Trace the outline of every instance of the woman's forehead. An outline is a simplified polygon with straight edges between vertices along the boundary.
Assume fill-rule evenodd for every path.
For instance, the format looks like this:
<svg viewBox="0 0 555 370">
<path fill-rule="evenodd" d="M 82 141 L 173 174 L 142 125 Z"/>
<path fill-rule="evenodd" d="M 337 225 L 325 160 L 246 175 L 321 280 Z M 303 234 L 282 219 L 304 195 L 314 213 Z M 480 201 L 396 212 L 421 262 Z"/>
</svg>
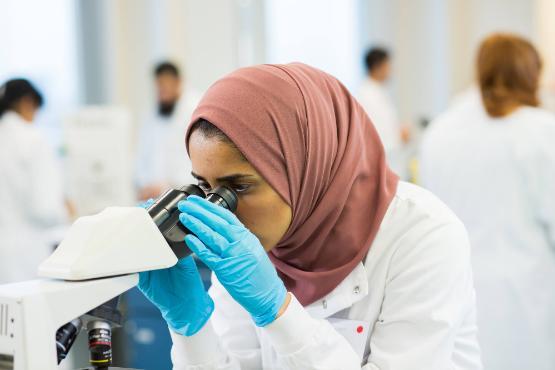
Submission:
<svg viewBox="0 0 555 370">
<path fill-rule="evenodd" d="M 223 177 L 238 173 L 253 174 L 257 174 L 254 169 L 244 158 L 238 150 L 228 143 L 222 141 L 216 137 L 207 137 L 197 132 L 193 132 L 189 140 L 189 153 L 191 160 L 194 173 L 206 179 Z"/>
</svg>

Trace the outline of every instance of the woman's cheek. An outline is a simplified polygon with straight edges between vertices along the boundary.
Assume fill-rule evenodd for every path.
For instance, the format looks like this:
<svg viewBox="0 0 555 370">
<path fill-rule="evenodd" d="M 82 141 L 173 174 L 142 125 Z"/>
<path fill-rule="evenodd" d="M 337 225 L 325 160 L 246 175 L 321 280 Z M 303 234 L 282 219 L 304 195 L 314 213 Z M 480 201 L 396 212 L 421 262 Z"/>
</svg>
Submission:
<svg viewBox="0 0 555 370">
<path fill-rule="evenodd" d="M 256 235 L 257 233 L 257 219 L 256 214 L 258 213 L 253 203 L 252 205 L 248 200 L 241 200 L 236 211 L 236 215 L 246 228 L 248 229 Z"/>
<path fill-rule="evenodd" d="M 275 223 L 275 216 L 271 216 L 271 210 L 264 207 L 253 208 L 249 208 L 248 212 L 243 212 L 239 218 L 245 226 L 248 229 L 258 238 L 262 245 L 266 248 L 268 242 L 271 238 L 272 231 L 271 233 L 272 228 Z M 272 220 L 268 221 L 268 217 L 272 217 Z"/>
</svg>

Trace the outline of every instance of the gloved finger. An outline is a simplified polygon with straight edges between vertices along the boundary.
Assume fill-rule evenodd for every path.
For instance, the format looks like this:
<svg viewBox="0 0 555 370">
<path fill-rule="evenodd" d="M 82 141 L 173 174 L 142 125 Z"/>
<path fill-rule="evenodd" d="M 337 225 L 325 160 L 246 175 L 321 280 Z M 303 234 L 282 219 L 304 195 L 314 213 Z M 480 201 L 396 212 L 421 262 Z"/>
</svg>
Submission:
<svg viewBox="0 0 555 370">
<path fill-rule="evenodd" d="M 224 237 L 229 242 L 233 242 L 236 238 L 235 231 L 232 227 L 226 220 L 215 214 L 210 210 L 206 209 L 203 205 L 196 204 L 188 201 L 182 201 L 177 204 L 179 210 L 198 219 L 213 230 Z"/>
<path fill-rule="evenodd" d="M 151 198 L 146 201 L 139 204 L 138 207 L 145 208 L 145 209 L 149 208 L 153 203 L 154 205 L 155 200 Z"/>
<path fill-rule="evenodd" d="M 179 217 L 181 223 L 198 237 L 210 250 L 218 255 L 222 255 L 222 251 L 228 243 L 226 239 L 201 221 L 195 217 L 186 213 L 181 213 Z"/>
<path fill-rule="evenodd" d="M 207 248 L 196 236 L 190 234 L 185 237 L 185 241 L 187 245 L 198 257 L 198 258 L 212 270 L 215 268 L 216 264 L 220 261 L 220 257 L 219 257 Z"/>
<path fill-rule="evenodd" d="M 176 265 L 185 270 L 186 271 L 198 271 L 196 264 L 192 256 L 190 255 L 186 257 L 179 260 L 178 261 Z"/>
<path fill-rule="evenodd" d="M 199 205 L 204 208 L 209 210 L 213 213 L 217 215 L 225 220 L 229 223 L 233 225 L 239 226 L 243 226 L 239 219 L 230 211 L 205 199 L 195 195 L 192 195 L 187 198 L 187 200 Z"/>
</svg>

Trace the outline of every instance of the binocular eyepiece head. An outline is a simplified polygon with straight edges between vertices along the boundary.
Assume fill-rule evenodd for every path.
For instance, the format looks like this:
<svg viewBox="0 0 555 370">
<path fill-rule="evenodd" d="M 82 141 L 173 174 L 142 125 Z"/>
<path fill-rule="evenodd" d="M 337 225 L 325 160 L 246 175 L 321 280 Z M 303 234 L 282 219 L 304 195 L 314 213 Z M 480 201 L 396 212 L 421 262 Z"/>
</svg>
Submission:
<svg viewBox="0 0 555 370">
<path fill-rule="evenodd" d="M 190 184 L 184 186 L 179 189 L 169 189 L 159 197 L 155 201 L 147 210 L 149 214 L 161 232 L 178 259 L 183 258 L 191 254 L 191 252 L 184 241 L 186 235 L 191 233 L 179 220 L 179 216 L 180 212 L 177 207 L 179 202 L 186 199 L 190 195 L 196 195 L 206 199 L 233 212 L 236 211 L 238 199 L 236 193 L 230 188 L 223 186 L 217 188 L 207 194 L 198 186 Z"/>
</svg>

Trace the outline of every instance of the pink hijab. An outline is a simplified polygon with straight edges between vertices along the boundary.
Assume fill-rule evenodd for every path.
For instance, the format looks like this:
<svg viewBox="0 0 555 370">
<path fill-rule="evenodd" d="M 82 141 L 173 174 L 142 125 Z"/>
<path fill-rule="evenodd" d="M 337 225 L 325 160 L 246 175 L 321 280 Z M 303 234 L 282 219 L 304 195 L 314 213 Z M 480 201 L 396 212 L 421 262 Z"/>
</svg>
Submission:
<svg viewBox="0 0 555 370">
<path fill-rule="evenodd" d="M 286 286 L 305 306 L 330 293 L 366 257 L 387 209 L 396 191 L 398 178 L 386 164 L 383 146 L 372 123 L 360 105 L 337 79 L 319 70 L 300 63 L 284 65 L 262 65 L 240 69 L 219 80 L 209 88 L 193 114 L 191 123 L 204 118 L 226 134 L 251 164 L 292 208 L 293 218 L 287 233 L 269 255 Z"/>
</svg>

